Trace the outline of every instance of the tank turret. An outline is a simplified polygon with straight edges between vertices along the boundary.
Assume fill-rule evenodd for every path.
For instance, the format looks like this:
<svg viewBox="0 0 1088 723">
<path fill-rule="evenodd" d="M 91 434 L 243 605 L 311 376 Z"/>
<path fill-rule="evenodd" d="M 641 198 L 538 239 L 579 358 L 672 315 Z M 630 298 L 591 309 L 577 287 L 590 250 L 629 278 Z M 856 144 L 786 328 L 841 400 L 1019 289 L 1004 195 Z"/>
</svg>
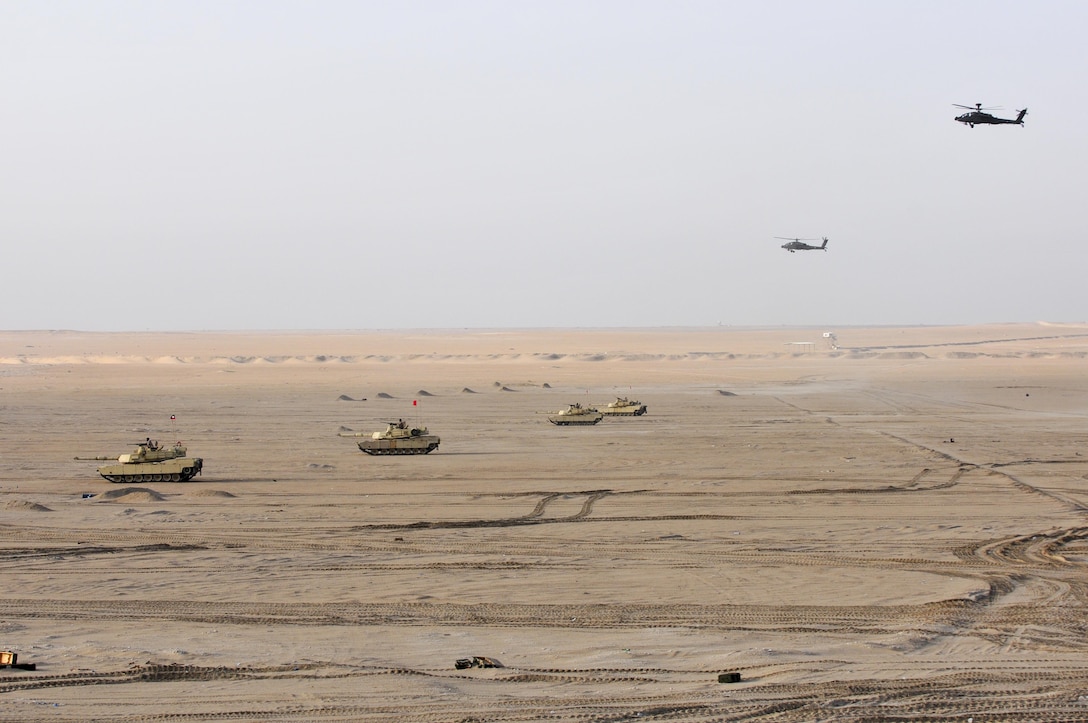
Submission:
<svg viewBox="0 0 1088 723">
<path fill-rule="evenodd" d="M 427 454 L 437 449 L 440 443 L 440 437 L 430 434 L 425 426 L 411 426 L 402 419 L 397 422 L 388 422 L 385 430 L 371 433 L 364 432 L 354 433 L 339 433 L 339 437 L 362 438 L 358 443 L 359 449 L 369 455 L 404 455 Z"/>
<path fill-rule="evenodd" d="M 104 478 L 113 483 L 154 482 L 170 481 L 175 482 L 185 482 L 202 473 L 203 459 L 187 457 L 187 448 L 179 442 L 172 446 L 161 447 L 158 442 L 148 438 L 145 442 L 137 445 L 132 452 L 115 457 L 98 456 L 92 457 L 76 457 L 77 460 L 94 461 L 103 461 L 110 460 L 116 463 L 100 466 L 97 471 Z"/>
<path fill-rule="evenodd" d="M 647 412 L 647 407 L 636 400 L 630 400 L 625 397 L 617 397 L 616 401 L 610 403 L 599 411 L 608 416 L 641 416 Z"/>
<path fill-rule="evenodd" d="M 570 405 L 565 409 L 548 417 L 548 421 L 558 426 L 568 426 L 595 425 L 603 419 L 603 414 L 595 408 L 591 407 L 583 407 L 580 403 L 575 403 Z"/>
</svg>

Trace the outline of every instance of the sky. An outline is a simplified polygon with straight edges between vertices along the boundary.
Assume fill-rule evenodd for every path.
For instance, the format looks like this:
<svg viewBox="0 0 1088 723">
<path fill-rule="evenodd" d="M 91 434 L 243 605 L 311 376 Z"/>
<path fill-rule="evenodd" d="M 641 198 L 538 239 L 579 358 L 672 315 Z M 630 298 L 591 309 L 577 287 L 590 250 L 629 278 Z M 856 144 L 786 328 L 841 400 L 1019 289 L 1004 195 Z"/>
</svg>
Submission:
<svg viewBox="0 0 1088 723">
<path fill-rule="evenodd" d="M 326 1 L 242 0 L 6 0 L 0 4 L 0 329 L 115 331 L 602 327 L 928 325 L 1087 320 L 1088 216 L 1083 175 L 1088 165 L 1088 51 L 1083 50 L 1088 4 L 1079 0 L 881 0 L 540 0 Z M 978 101 L 1006 118 L 1027 107 L 1026 126 L 963 126 L 952 119 Z M 789 254 L 778 237 L 830 238 L 828 250 Z"/>
</svg>

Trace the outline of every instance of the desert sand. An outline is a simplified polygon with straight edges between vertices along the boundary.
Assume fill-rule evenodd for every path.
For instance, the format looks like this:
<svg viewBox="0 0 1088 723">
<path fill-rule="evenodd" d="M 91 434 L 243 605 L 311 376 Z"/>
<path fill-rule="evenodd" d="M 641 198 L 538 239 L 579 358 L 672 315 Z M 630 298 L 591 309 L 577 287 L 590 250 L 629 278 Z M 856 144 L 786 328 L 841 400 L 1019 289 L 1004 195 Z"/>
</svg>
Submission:
<svg viewBox="0 0 1088 723">
<path fill-rule="evenodd" d="M 0 646 L 37 670 L 0 669 L 0 721 L 359 721 L 1088 720 L 1088 325 L 1042 323 L 954 327 L 818 329 L 707 329 L 219 333 L 0 332 Z M 110 484 L 76 456 L 120 455 L 145 438 L 185 443 L 204 471 L 189 483 Z M 368 457 L 338 431 L 374 431 L 399 418 L 425 425 L 442 439 L 440 449 L 426 456 Z M 619 395 L 639 399 L 649 413 L 584 427 L 554 427 L 546 416 L 573 402 L 602 406 Z M 490 656 L 504 667 L 456 669 L 457 659 Z"/>
</svg>

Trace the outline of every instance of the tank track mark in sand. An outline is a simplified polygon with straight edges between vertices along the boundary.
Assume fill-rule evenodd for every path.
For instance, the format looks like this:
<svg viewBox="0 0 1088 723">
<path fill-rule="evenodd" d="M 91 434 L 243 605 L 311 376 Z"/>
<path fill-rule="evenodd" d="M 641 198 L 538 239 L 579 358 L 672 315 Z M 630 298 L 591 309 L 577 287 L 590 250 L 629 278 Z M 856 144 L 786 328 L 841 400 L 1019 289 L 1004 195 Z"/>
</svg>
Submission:
<svg viewBox="0 0 1088 723">
<path fill-rule="evenodd" d="M 726 698 L 703 691 L 714 672 L 677 667 L 573 668 L 516 667 L 488 677 L 489 686 L 503 686 L 501 697 L 437 702 L 432 698 L 394 694 L 391 699 L 296 702 L 279 707 L 245 692 L 213 702 L 208 711 L 170 716 L 190 720 L 303 719 L 317 721 L 392 719 L 413 723 L 453 720 L 523 721 L 530 720 L 631 720 L 645 716 L 660 720 L 711 721 L 757 720 L 790 723 L 826 719 L 829 706 L 834 705 L 836 721 L 872 721 L 871 705 L 880 704 L 883 720 L 929 720 L 1080 721 L 1084 719 L 1082 697 L 1083 665 L 1056 665 L 1046 672 L 1014 667 L 974 667 L 957 674 L 928 669 L 897 678 L 792 682 L 802 674 L 842 667 L 842 660 L 819 659 L 804 664 L 755 665 L 742 667 L 745 682 L 760 681 L 758 686 L 742 686 Z M 204 666 L 149 662 L 127 668 L 12 677 L 0 681 L 0 693 L 19 693 L 18 704 L 41 707 L 40 694 L 27 695 L 28 691 L 101 685 L 139 685 L 156 682 L 238 681 L 288 685 L 342 678 L 355 682 L 378 676 L 401 677 L 411 680 L 411 687 L 480 679 L 463 671 L 371 665 L 349 665 L 329 660 L 276 665 Z M 554 699 L 502 695 L 510 687 L 534 682 L 559 683 L 591 692 Z M 632 684 L 668 684 L 662 694 L 629 693 Z M 32 708 L 19 719 L 33 723 L 56 720 L 44 712 L 37 716 Z M 132 719 L 145 720 L 164 717 L 139 712 Z"/>
</svg>

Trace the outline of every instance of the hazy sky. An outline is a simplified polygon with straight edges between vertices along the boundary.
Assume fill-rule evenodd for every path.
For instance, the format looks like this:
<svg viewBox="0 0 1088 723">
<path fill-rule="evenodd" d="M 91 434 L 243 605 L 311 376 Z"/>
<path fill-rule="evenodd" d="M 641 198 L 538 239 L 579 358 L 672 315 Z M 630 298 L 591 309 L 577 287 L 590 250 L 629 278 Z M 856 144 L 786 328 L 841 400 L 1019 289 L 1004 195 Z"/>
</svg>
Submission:
<svg viewBox="0 0 1088 723">
<path fill-rule="evenodd" d="M 938 324 L 1088 320 L 1088 131 L 1087 2 L 962 1 L 484 1 L 376 2 L 6 0 L 0 4 L 0 241 L 3 253 L 0 329 L 164 330 L 769 325 Z M 955 124 L 955 103 L 1001 106 L 1004 118 L 1027 106 L 1026 127 Z M 774 236 L 830 237 L 829 251 L 788 254 Z"/>
</svg>

